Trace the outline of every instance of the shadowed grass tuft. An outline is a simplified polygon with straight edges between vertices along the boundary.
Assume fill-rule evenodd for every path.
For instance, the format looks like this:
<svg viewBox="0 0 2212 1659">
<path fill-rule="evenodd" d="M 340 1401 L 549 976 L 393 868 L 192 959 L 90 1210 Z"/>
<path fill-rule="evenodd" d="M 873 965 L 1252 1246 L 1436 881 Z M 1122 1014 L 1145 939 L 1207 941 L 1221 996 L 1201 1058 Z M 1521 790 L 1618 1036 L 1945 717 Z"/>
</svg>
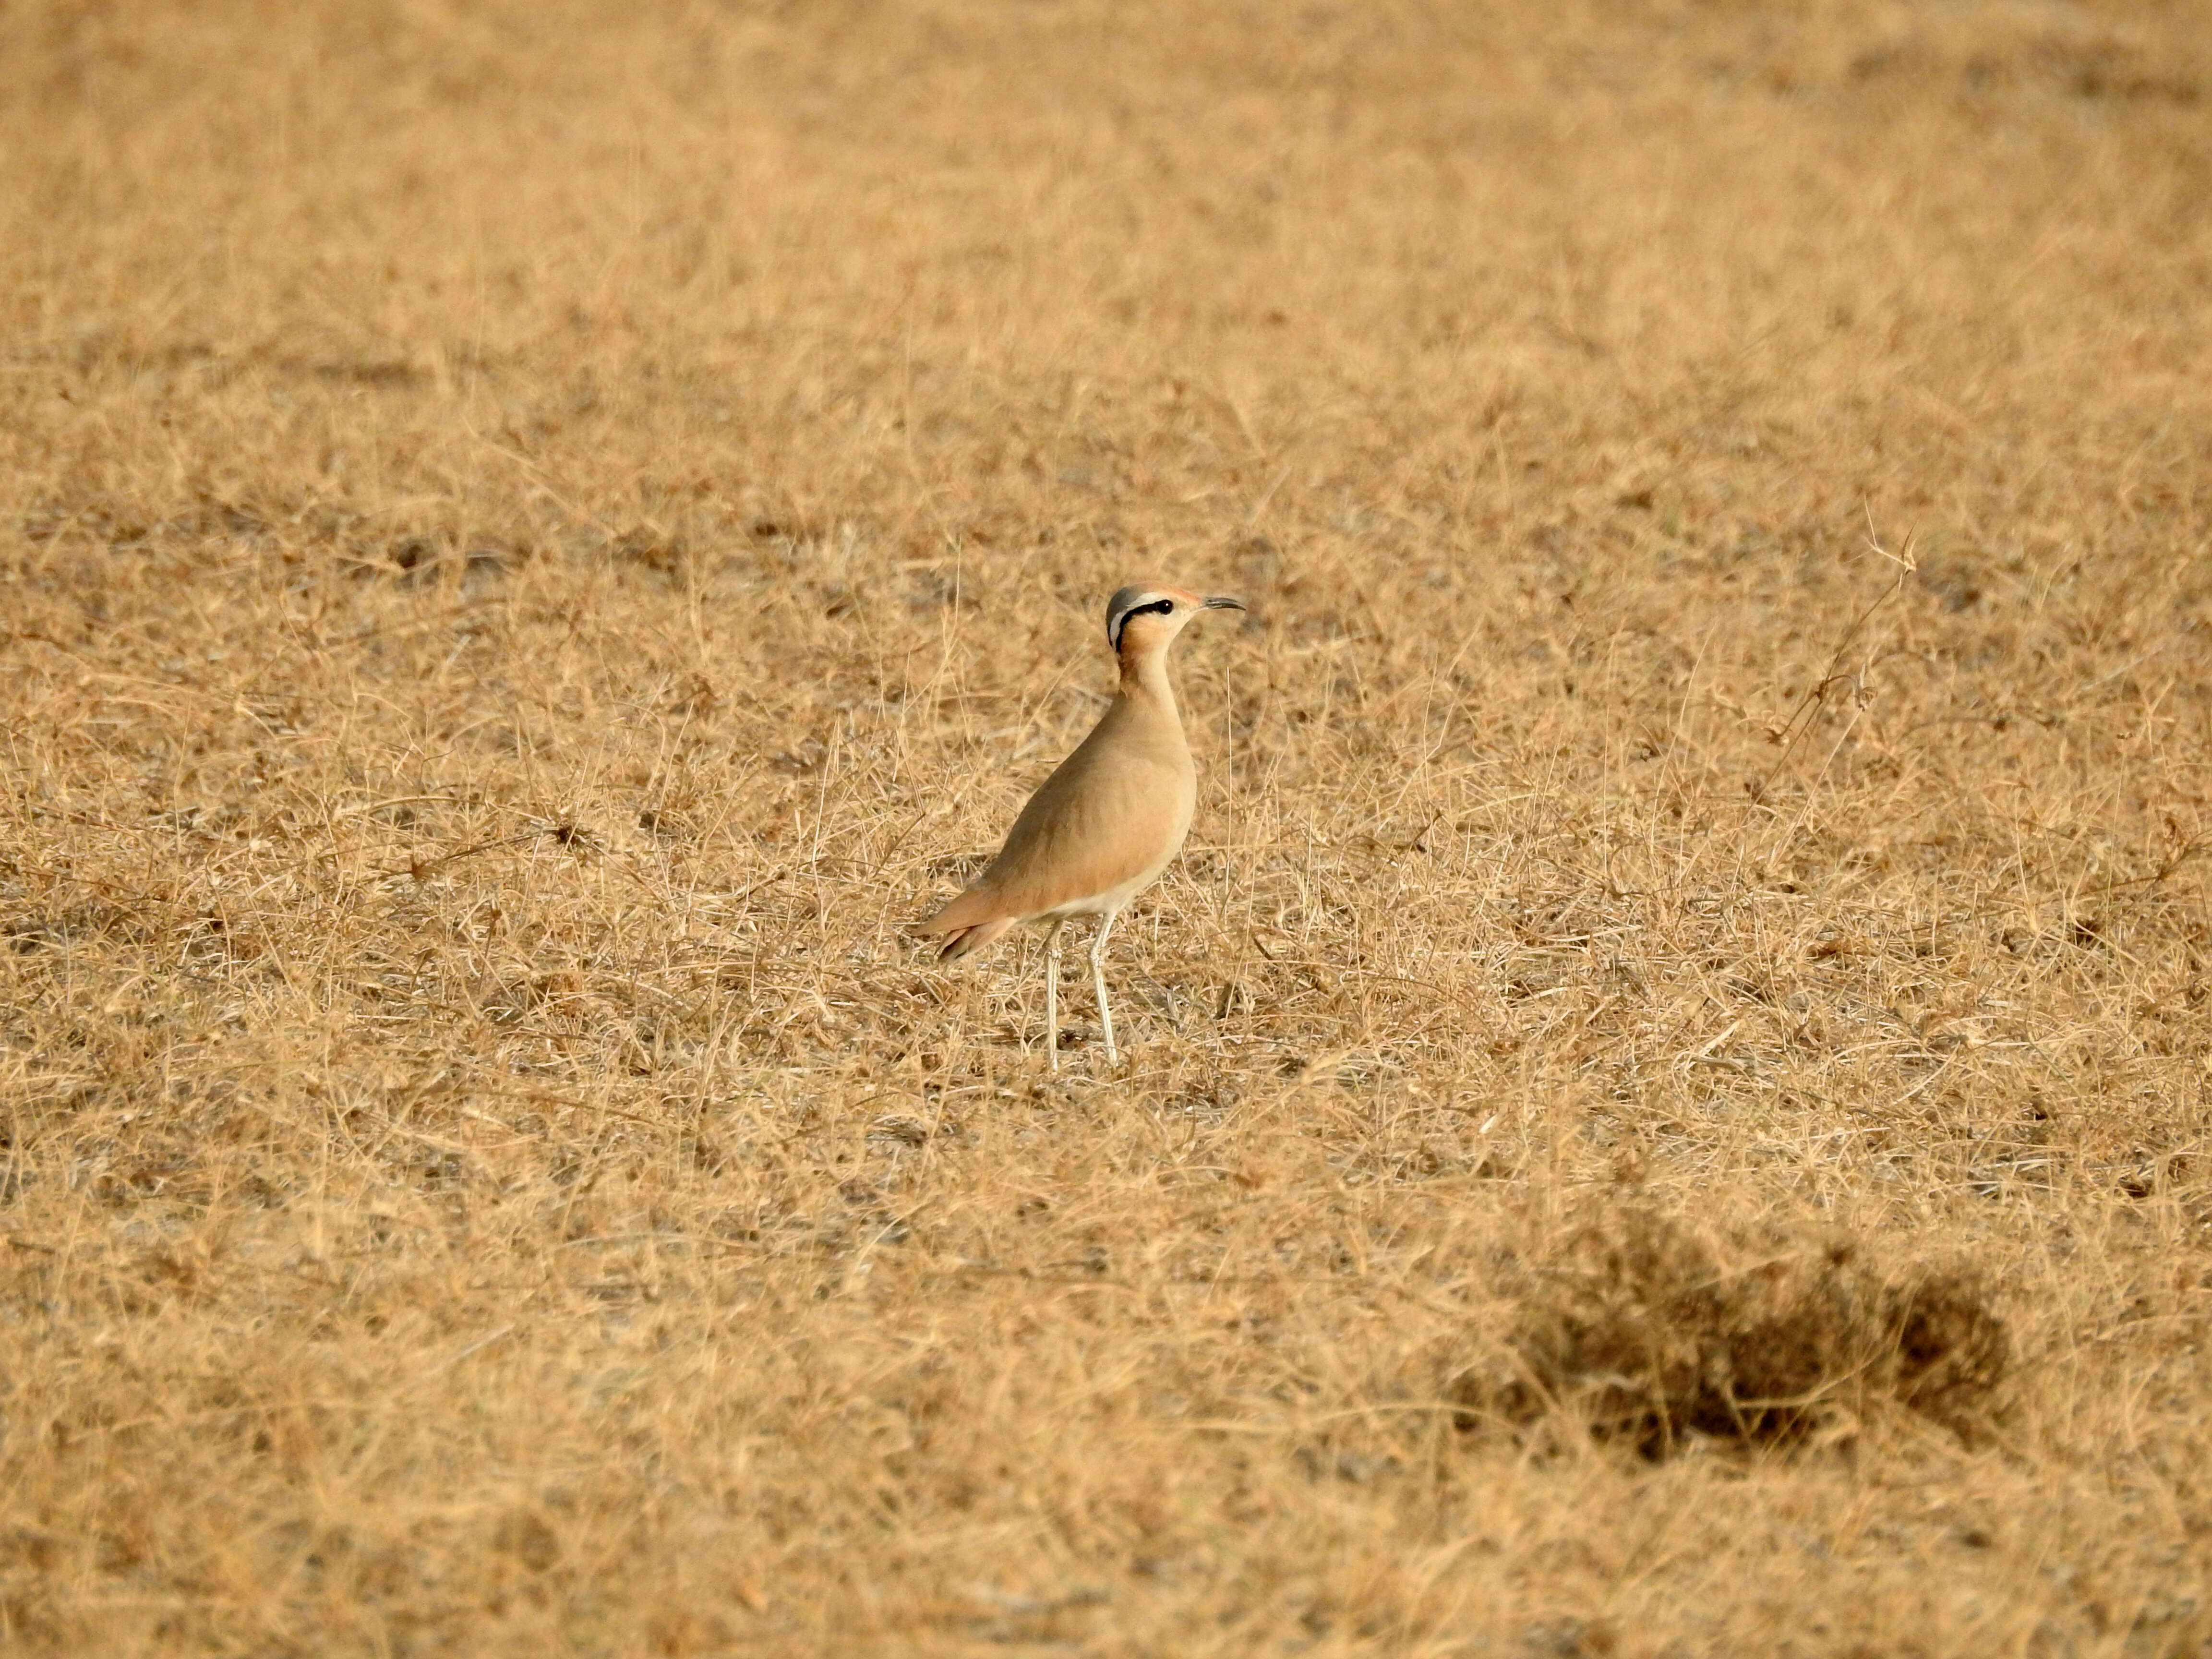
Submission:
<svg viewBox="0 0 2212 1659">
<path fill-rule="evenodd" d="M 1469 1428 L 1489 1418 L 1523 1425 L 1566 1418 L 1602 1443 L 1628 1445 L 1650 1459 L 1670 1455 L 1701 1440 L 1790 1448 L 1832 1437 L 1887 1407 L 1904 1407 L 1971 1437 L 1982 1423 L 2011 1360 L 2010 1333 L 1984 1280 L 1964 1267 L 1881 1272 L 1863 1239 L 1767 1233 L 1714 1243 L 1684 1220 L 1639 1205 L 1614 1205 L 1578 1223 L 1553 1252 L 1514 1273 L 1507 1295 L 1518 1310 L 1505 1346 L 1510 1362 L 1463 1370 L 1447 1387 Z"/>
</svg>

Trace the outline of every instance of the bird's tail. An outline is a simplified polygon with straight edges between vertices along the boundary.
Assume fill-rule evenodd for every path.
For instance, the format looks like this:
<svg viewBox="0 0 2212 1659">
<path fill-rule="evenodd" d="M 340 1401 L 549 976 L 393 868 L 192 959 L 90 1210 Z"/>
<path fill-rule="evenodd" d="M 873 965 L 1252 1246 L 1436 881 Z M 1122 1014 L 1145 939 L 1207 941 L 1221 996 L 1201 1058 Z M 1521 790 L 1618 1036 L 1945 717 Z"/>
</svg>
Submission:
<svg viewBox="0 0 2212 1659">
<path fill-rule="evenodd" d="M 939 954 L 940 961 L 957 958 L 987 945 L 1012 925 L 1013 919 L 1002 917 L 965 927 L 955 927 L 945 933 Z"/>
<path fill-rule="evenodd" d="M 941 937 L 940 960 L 956 958 L 983 946 L 1013 925 L 1018 917 L 1006 914 L 995 893 L 986 886 L 970 886 L 912 928 L 919 935 Z"/>
</svg>

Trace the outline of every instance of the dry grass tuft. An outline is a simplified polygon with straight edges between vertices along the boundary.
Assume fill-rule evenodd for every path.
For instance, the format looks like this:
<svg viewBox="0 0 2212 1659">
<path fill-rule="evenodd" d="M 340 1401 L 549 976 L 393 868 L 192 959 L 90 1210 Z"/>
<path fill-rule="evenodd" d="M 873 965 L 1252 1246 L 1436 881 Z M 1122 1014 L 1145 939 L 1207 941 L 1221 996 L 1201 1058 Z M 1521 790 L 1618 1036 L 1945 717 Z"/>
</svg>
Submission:
<svg viewBox="0 0 2212 1659">
<path fill-rule="evenodd" d="M 1448 1395 L 1469 1411 L 1522 1425 L 1563 1413 L 1599 1442 L 1624 1444 L 1653 1459 L 1716 1440 L 1784 1448 L 1832 1443 L 1886 1407 L 1905 1407 L 1972 1437 L 2009 1369 L 2011 1339 L 1984 1279 L 1960 1267 L 1885 1274 L 1869 1261 L 1866 1240 L 1765 1235 L 1714 1246 L 1683 1221 L 1639 1206 L 1613 1207 L 1577 1224 L 1549 1258 L 1522 1266 L 1507 1297 L 1517 1311 L 1505 1346 L 1511 1369 L 1472 1370 L 1449 1380 Z"/>
</svg>

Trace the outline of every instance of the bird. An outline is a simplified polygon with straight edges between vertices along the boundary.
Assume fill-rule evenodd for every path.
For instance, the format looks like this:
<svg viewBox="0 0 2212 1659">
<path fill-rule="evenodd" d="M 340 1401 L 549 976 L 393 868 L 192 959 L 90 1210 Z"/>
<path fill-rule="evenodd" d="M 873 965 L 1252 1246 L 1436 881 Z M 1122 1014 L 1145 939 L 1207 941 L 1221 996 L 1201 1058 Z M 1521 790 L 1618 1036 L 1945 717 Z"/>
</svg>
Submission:
<svg viewBox="0 0 2212 1659">
<path fill-rule="evenodd" d="M 1059 1066 L 1058 999 L 1060 930 L 1071 918 L 1097 917 L 1090 958 L 1108 1066 L 1119 1064 L 1103 965 L 1108 936 L 1121 909 L 1158 878 L 1180 851 L 1194 812 L 1197 776 L 1165 665 L 1169 647 L 1185 626 L 1203 611 L 1248 609 L 1237 599 L 1147 581 L 1121 587 L 1106 603 L 1106 633 L 1120 669 L 1117 691 L 1091 732 L 1029 799 L 994 860 L 963 892 L 913 928 L 921 936 L 941 938 L 940 961 L 965 957 L 1020 922 L 1045 924 L 1047 1053 L 1053 1070 Z"/>
</svg>

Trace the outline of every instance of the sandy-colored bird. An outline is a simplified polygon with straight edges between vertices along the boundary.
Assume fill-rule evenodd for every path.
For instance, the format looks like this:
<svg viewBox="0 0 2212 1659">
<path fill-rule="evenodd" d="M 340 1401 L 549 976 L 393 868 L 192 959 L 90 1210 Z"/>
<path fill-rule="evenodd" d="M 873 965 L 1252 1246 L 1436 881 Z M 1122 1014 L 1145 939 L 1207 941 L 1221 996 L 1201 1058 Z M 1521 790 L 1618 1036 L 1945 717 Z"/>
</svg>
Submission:
<svg viewBox="0 0 2212 1659">
<path fill-rule="evenodd" d="M 1119 663 L 1119 690 L 1097 726 L 1030 799 L 994 860 L 969 888 L 915 929 L 924 936 L 943 936 L 942 959 L 965 956 L 1020 921 L 1046 923 L 1047 1052 L 1058 1069 L 1060 930 L 1072 917 L 1098 917 L 1090 957 L 1108 1063 L 1118 1060 L 1103 969 L 1107 937 L 1118 912 L 1160 875 L 1182 846 L 1195 808 L 1195 771 L 1165 665 L 1168 648 L 1184 626 L 1202 610 L 1246 609 L 1239 600 L 1168 586 L 1142 584 L 1121 588 L 1107 602 L 1107 636 Z"/>
</svg>

